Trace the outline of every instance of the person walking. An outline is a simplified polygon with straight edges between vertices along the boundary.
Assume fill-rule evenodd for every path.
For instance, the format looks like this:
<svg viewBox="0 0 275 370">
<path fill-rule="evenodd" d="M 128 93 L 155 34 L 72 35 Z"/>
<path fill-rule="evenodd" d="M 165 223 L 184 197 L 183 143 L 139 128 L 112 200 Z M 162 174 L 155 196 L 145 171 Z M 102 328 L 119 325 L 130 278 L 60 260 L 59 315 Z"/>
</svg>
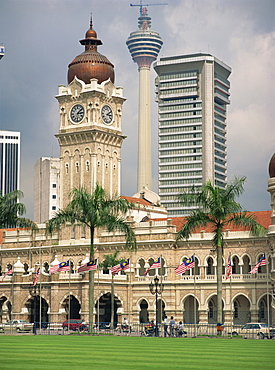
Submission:
<svg viewBox="0 0 275 370">
<path fill-rule="evenodd" d="M 168 319 L 166 315 L 165 315 L 163 323 L 164 327 L 164 337 L 167 337 L 169 335 L 168 332 Z"/>
<path fill-rule="evenodd" d="M 174 335 L 175 321 L 172 315 L 170 320 L 169 327 L 170 330 L 169 331 L 170 337 L 173 337 Z"/>
</svg>

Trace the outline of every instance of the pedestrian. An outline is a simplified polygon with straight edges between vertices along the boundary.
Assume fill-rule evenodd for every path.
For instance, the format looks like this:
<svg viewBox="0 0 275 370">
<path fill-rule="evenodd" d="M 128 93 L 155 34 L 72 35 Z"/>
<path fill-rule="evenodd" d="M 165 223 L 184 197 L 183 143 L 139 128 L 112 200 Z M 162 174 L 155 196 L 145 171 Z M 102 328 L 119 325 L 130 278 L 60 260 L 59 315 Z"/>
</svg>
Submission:
<svg viewBox="0 0 275 370">
<path fill-rule="evenodd" d="M 169 327 L 170 330 L 169 331 L 170 337 L 173 337 L 174 335 L 175 321 L 172 315 L 170 320 Z"/>
<path fill-rule="evenodd" d="M 184 332 L 184 326 L 181 320 L 178 325 L 178 329 L 177 334 L 178 337 L 182 337 L 182 336 Z"/>
<path fill-rule="evenodd" d="M 164 337 L 167 337 L 168 335 L 168 319 L 166 315 L 165 315 L 163 323 L 164 325 Z"/>
</svg>

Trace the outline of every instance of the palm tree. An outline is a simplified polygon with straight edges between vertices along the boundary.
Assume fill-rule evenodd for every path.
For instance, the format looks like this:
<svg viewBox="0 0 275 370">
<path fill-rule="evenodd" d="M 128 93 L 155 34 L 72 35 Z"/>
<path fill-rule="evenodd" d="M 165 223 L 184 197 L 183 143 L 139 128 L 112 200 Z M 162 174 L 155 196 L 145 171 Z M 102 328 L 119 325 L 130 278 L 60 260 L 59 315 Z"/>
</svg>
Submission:
<svg viewBox="0 0 275 370">
<path fill-rule="evenodd" d="M 8 227 L 16 227 L 27 228 L 29 227 L 35 229 L 37 228 L 36 224 L 31 220 L 25 217 L 21 217 L 26 211 L 25 205 L 17 201 L 24 196 L 22 191 L 18 190 L 16 190 L 4 195 L 0 194 L 0 229 Z"/>
<path fill-rule="evenodd" d="M 100 266 L 101 267 L 105 270 L 107 270 L 123 262 L 126 259 L 118 259 L 117 257 L 120 252 L 118 251 L 117 251 L 112 254 L 106 255 L 104 255 L 104 259 Z M 111 329 L 115 328 L 114 327 L 114 274 L 110 274 L 112 275 L 111 280 Z"/>
<path fill-rule="evenodd" d="M 116 197 L 110 198 L 104 189 L 97 184 L 94 190 L 91 194 L 85 188 L 73 189 L 70 194 L 71 201 L 63 210 L 59 210 L 52 219 L 47 222 L 47 229 L 51 234 L 54 229 L 58 229 L 63 225 L 69 222 L 72 224 L 76 222 L 79 222 L 88 227 L 90 231 L 90 260 L 94 260 L 94 237 L 96 228 L 105 228 L 110 232 L 116 230 L 122 231 L 126 236 L 126 247 L 129 249 L 136 249 L 136 242 L 133 230 L 130 227 L 125 221 L 125 217 L 128 211 L 132 208 L 132 204 L 127 201 L 127 200 Z M 94 271 L 89 271 L 89 315 L 90 329 L 92 332 L 93 326 L 94 292 Z"/>
<path fill-rule="evenodd" d="M 263 235 L 267 231 L 256 221 L 254 216 L 243 211 L 241 205 L 235 201 L 236 197 L 243 193 L 244 189 L 243 185 L 246 179 L 244 176 L 240 178 L 236 178 L 225 188 L 214 187 L 210 181 L 203 185 L 200 191 L 193 190 L 189 193 L 183 193 L 180 197 L 181 204 L 196 206 L 197 210 L 193 211 L 191 215 L 186 217 L 186 222 L 177 235 L 177 241 L 181 239 L 188 239 L 193 231 L 200 227 L 211 226 L 214 235 L 213 242 L 217 256 L 217 323 L 222 323 L 222 275 L 223 253 L 223 237 L 225 229 L 231 225 L 244 227 L 249 230 L 254 235 Z"/>
</svg>

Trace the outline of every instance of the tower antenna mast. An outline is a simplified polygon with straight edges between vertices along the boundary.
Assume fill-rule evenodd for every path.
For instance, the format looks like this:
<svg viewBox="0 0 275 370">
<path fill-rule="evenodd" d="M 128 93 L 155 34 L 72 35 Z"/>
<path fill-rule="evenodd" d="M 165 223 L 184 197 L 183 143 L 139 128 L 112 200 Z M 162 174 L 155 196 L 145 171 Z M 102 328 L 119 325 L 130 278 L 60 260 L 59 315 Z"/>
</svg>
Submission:
<svg viewBox="0 0 275 370">
<path fill-rule="evenodd" d="M 130 3 L 130 6 L 135 7 L 133 6 L 138 6 L 140 9 L 140 16 L 142 16 L 142 9 L 145 7 L 151 6 L 164 5 L 168 5 L 168 3 L 164 3 L 148 4 L 144 4 L 143 5 L 142 0 L 140 0 L 140 4 L 134 4 Z"/>
</svg>

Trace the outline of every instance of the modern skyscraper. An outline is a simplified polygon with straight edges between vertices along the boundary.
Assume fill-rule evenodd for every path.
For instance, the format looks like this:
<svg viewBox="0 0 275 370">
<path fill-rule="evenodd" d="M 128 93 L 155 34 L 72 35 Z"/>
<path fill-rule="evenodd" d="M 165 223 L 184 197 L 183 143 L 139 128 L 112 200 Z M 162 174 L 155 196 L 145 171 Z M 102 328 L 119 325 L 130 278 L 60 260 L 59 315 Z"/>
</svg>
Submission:
<svg viewBox="0 0 275 370">
<path fill-rule="evenodd" d="M 192 208 L 182 207 L 177 200 L 178 194 L 190 190 L 194 185 L 196 189 L 210 179 L 216 186 L 225 187 L 227 180 L 227 150 L 226 127 L 226 110 L 229 103 L 229 93 L 230 85 L 228 78 L 231 72 L 231 68 L 211 54 L 196 54 L 162 58 L 154 64 L 154 68 L 158 75 L 155 82 L 156 86 L 159 117 L 159 193 L 162 205 L 166 207 L 170 216 L 183 216 L 190 213 Z"/>
<path fill-rule="evenodd" d="M 34 221 L 37 223 L 43 223 L 53 217 L 55 213 L 59 208 L 60 196 L 59 197 L 60 181 L 60 158 L 42 157 L 36 163 L 34 169 Z"/>
<path fill-rule="evenodd" d="M 138 64 L 139 76 L 139 100 L 138 123 L 138 172 L 137 191 L 139 191 L 146 187 L 152 190 L 152 169 L 151 146 L 151 133 L 150 110 L 150 68 L 152 63 L 157 57 L 163 43 L 161 38 L 157 32 L 151 30 L 151 19 L 148 15 L 147 8 L 141 6 L 141 13 L 138 19 L 139 30 L 132 32 L 129 37 L 126 43 L 132 56 L 133 61 Z"/>
<path fill-rule="evenodd" d="M 9 193 L 15 190 L 19 190 L 20 174 L 20 132 L 16 132 L 0 130 L 0 191 L 2 195 Z"/>
</svg>

